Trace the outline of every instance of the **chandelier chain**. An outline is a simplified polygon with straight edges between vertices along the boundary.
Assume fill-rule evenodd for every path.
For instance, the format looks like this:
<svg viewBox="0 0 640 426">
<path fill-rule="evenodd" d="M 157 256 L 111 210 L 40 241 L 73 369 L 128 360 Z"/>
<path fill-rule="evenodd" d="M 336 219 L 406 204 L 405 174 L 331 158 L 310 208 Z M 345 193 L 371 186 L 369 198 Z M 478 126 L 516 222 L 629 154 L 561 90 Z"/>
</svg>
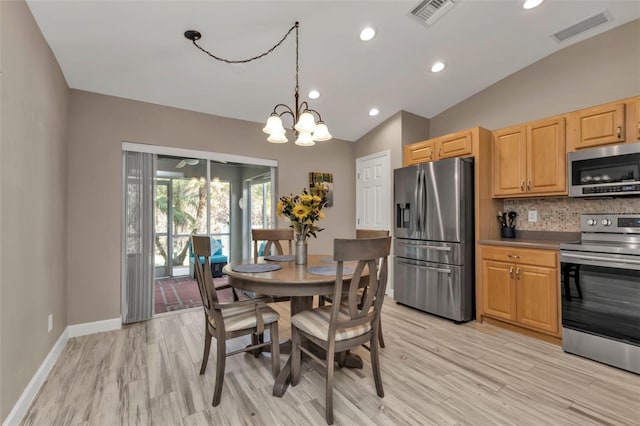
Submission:
<svg viewBox="0 0 640 426">
<path fill-rule="evenodd" d="M 197 44 L 196 40 L 192 40 L 192 42 L 197 48 L 211 57 L 219 61 L 231 64 L 246 63 L 256 60 L 268 55 L 281 45 L 284 41 L 291 33 L 295 28 L 296 32 L 296 49 L 297 49 L 298 37 L 298 27 L 300 23 L 296 22 L 287 32 L 280 41 L 275 44 L 275 45 L 265 52 L 261 54 L 247 59 L 239 60 L 231 60 L 219 57 L 210 52 Z M 296 65 L 296 75 L 298 70 Z M 296 61 L 297 59 L 297 50 L 296 51 Z"/>
</svg>

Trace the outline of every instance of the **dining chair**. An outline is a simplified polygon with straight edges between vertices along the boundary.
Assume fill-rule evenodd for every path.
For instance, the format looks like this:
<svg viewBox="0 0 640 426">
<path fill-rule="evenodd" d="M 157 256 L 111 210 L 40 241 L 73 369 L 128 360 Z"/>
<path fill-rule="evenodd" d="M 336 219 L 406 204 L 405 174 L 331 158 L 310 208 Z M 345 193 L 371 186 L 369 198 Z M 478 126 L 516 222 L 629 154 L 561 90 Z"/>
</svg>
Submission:
<svg viewBox="0 0 640 426">
<path fill-rule="evenodd" d="M 263 256 L 274 255 L 284 256 L 285 255 L 293 255 L 293 248 L 294 232 L 292 228 L 276 228 L 274 229 L 252 229 L 253 251 L 253 256 L 254 262 L 257 262 L 259 257 Z M 271 296 L 258 294 L 256 297 L 271 297 L 271 301 L 276 302 L 287 301 L 291 298 L 282 296 Z M 284 247 L 288 247 L 288 252 L 285 252 Z M 261 243 L 264 243 L 264 247 L 260 248 Z"/>
<path fill-rule="evenodd" d="M 334 363 L 336 354 L 352 349 L 369 342 L 372 368 L 378 397 L 384 397 L 380 371 L 378 348 L 378 325 L 386 288 L 391 237 L 368 239 L 334 239 L 334 258 L 337 262 L 336 269 L 336 282 L 333 294 L 334 304 L 300 312 L 291 318 L 292 337 L 291 374 L 291 385 L 296 386 L 300 379 L 302 351 L 326 367 L 326 396 L 325 417 L 328 424 L 333 424 L 333 397 Z M 304 346 L 308 340 L 326 351 L 325 360 L 318 358 L 310 348 Z M 349 281 L 343 280 L 344 262 L 357 261 Z M 361 297 L 359 290 L 362 286 L 367 289 L 365 296 Z M 368 267 L 368 275 L 364 270 Z"/>
<path fill-rule="evenodd" d="M 389 230 L 358 229 L 356 229 L 356 239 L 374 238 L 378 238 L 385 237 L 389 236 Z M 381 348 L 385 348 L 385 343 L 383 338 L 382 329 L 382 324 L 380 319 L 378 326 L 379 326 L 379 338 L 378 340 Z M 319 306 L 323 306 L 327 301 L 331 303 L 331 297 L 327 296 L 319 295 Z M 361 288 L 361 296 L 363 296 L 365 290 Z"/>
<path fill-rule="evenodd" d="M 205 317 L 205 329 L 204 352 L 200 371 L 201 375 L 205 373 L 209 355 L 212 337 L 216 338 L 216 377 L 212 405 L 217 406 L 220 402 L 224 377 L 226 357 L 239 353 L 250 351 L 256 353 L 256 349 L 271 346 L 272 368 L 272 373 L 275 378 L 280 371 L 280 364 L 278 330 L 278 323 L 279 315 L 265 303 L 269 299 L 259 298 L 249 299 L 220 304 L 213 283 L 212 274 L 208 258 L 211 254 L 211 239 L 206 236 L 191 236 L 193 249 L 196 256 L 204 256 L 204 263 L 195 262 L 196 278 L 202 301 Z M 237 337 L 251 335 L 253 344 L 236 351 L 227 352 L 226 341 Z M 258 343 L 258 337 L 264 333 L 265 326 L 270 330 L 270 342 Z"/>
<path fill-rule="evenodd" d="M 260 256 L 273 254 L 280 255 L 293 255 L 293 248 L 294 232 L 292 228 L 278 228 L 274 229 L 252 229 L 253 253 L 254 261 L 257 261 Z M 283 246 L 284 245 L 288 247 L 288 253 L 285 253 Z M 264 242 L 265 244 L 261 249 L 259 244 Z M 272 254 L 272 248 L 276 252 Z"/>
</svg>

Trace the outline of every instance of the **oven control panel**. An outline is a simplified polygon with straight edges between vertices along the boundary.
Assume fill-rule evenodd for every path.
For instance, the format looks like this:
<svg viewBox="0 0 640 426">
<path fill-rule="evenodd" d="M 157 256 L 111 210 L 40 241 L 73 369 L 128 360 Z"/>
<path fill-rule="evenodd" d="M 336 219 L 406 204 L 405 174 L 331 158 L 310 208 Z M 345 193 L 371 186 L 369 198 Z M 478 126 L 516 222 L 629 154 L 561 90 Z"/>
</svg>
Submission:
<svg viewBox="0 0 640 426">
<path fill-rule="evenodd" d="M 585 232 L 620 233 L 640 233 L 640 214 L 581 214 L 581 230 Z"/>
</svg>

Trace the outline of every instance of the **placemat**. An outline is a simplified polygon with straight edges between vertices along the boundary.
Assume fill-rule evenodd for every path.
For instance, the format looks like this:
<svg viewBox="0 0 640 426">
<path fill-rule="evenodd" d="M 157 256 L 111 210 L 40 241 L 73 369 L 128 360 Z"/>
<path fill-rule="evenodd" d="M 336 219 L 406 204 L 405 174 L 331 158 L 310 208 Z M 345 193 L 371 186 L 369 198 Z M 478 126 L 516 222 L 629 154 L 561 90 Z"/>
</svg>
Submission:
<svg viewBox="0 0 640 426">
<path fill-rule="evenodd" d="M 282 269 L 282 266 L 277 264 L 242 264 L 238 265 L 232 266 L 232 270 L 236 272 L 253 273 L 268 272 L 277 270 Z"/>
<path fill-rule="evenodd" d="M 264 257 L 265 260 L 274 261 L 283 261 L 283 262 L 295 260 L 295 256 L 291 255 L 269 255 Z"/>
<path fill-rule="evenodd" d="M 330 263 L 335 264 L 338 262 L 333 259 L 333 258 L 328 257 L 326 258 L 321 258 L 320 261 L 324 263 Z M 343 263 L 356 263 L 356 261 L 346 261 Z"/>
<path fill-rule="evenodd" d="M 335 266 L 315 266 L 307 269 L 309 273 L 317 275 L 336 275 L 336 271 L 337 267 Z M 348 275 L 353 273 L 353 269 L 348 267 L 343 267 L 343 275 Z"/>
</svg>

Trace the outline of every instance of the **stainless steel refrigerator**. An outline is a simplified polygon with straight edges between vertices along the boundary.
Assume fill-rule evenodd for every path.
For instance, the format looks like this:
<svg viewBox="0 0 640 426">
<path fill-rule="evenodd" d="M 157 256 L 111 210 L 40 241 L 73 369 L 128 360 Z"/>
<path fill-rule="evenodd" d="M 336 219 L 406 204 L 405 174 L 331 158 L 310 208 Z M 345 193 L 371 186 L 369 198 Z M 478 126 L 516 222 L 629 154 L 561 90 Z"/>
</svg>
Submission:
<svg viewBox="0 0 640 426">
<path fill-rule="evenodd" d="M 452 158 L 394 170 L 394 200 L 395 210 L 394 237 L 394 297 L 397 302 L 458 322 L 473 320 L 475 303 L 474 264 L 474 247 L 473 158 Z"/>
</svg>

